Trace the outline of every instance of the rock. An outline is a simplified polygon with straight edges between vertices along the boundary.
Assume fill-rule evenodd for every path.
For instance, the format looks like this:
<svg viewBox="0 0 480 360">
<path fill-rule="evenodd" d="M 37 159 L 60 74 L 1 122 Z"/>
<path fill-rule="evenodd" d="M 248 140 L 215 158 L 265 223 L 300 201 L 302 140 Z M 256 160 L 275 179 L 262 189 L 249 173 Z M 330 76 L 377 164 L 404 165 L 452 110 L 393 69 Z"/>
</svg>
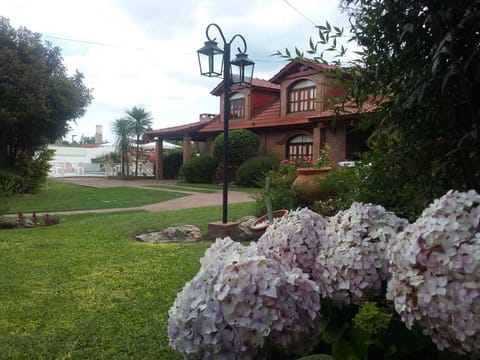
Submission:
<svg viewBox="0 0 480 360">
<path fill-rule="evenodd" d="M 176 242 L 184 243 L 191 242 L 195 242 L 201 240 L 202 235 L 198 227 L 191 225 L 184 225 L 180 226 L 174 227 L 169 227 L 160 232 L 154 232 L 143 234 L 136 236 L 136 239 L 143 242 L 157 243 Z"/>
<path fill-rule="evenodd" d="M 240 241 L 245 240 L 249 240 L 258 238 L 258 234 L 255 233 L 251 231 L 250 226 L 256 219 L 256 217 L 252 216 L 245 216 L 238 221 L 240 221 L 239 230 L 239 239 Z"/>
</svg>

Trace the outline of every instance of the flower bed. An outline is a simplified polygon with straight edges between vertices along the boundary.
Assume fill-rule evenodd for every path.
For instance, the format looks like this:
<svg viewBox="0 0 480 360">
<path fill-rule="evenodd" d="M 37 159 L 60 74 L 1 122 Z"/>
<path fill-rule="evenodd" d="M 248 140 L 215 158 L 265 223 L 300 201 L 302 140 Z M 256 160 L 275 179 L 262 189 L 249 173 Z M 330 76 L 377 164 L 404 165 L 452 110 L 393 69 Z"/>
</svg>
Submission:
<svg viewBox="0 0 480 360">
<path fill-rule="evenodd" d="M 463 193 L 451 191 L 428 207 L 413 225 L 376 205 L 355 203 L 349 209 L 327 218 L 306 209 L 299 209 L 274 222 L 256 243 L 244 246 L 229 239 L 218 239 L 201 260 L 201 270 L 179 293 L 169 313 L 169 334 L 171 346 L 189 359 L 209 358 L 222 359 L 252 359 L 268 357 L 274 350 L 285 353 L 306 354 L 319 341 L 330 343 L 333 357 L 367 359 L 369 346 L 374 346 L 386 356 L 393 349 L 399 352 L 398 360 L 415 357 L 407 346 L 430 352 L 427 340 L 423 346 L 413 344 L 418 337 L 413 328 L 417 324 L 431 338 L 439 350 L 449 350 L 472 357 L 480 357 L 480 212 L 480 196 L 474 191 Z M 400 325 L 391 325 L 401 320 L 413 331 L 409 336 L 407 329 L 400 333 L 412 340 L 402 340 L 398 333 L 387 334 L 388 330 L 397 332 Z"/>
</svg>

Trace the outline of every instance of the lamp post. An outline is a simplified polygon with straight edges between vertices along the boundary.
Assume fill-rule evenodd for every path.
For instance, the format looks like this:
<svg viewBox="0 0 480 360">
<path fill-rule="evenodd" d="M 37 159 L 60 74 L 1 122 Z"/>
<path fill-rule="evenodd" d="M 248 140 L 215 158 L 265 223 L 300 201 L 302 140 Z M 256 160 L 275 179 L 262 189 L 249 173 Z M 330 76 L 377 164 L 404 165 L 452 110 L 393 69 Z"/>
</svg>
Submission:
<svg viewBox="0 0 480 360">
<path fill-rule="evenodd" d="M 222 223 L 227 224 L 228 192 L 228 138 L 230 111 L 230 89 L 232 85 L 237 85 L 250 86 L 252 81 L 254 62 L 250 61 L 246 53 L 247 49 L 247 45 L 243 36 L 239 34 L 234 35 L 230 41 L 226 41 L 224 34 L 217 24 L 211 22 L 206 29 L 206 36 L 208 40 L 202 48 L 197 50 L 201 74 L 208 77 L 219 77 L 223 76 L 224 102 L 224 131 L 223 154 L 223 200 Z M 243 51 L 239 46 L 235 60 L 231 60 L 231 43 L 238 38 L 243 42 Z M 217 29 L 223 42 L 223 49 L 219 48 L 215 38 L 210 38 L 209 31 L 212 27 Z"/>
</svg>

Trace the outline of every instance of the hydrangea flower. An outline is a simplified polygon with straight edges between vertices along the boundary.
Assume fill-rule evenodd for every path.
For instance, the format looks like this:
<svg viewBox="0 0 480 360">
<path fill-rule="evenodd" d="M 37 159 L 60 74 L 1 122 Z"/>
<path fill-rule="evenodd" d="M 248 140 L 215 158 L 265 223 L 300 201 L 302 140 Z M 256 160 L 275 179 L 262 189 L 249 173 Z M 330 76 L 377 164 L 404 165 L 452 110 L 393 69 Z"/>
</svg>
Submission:
<svg viewBox="0 0 480 360">
<path fill-rule="evenodd" d="M 317 254 L 323 243 L 327 241 L 325 230 L 327 219 L 307 208 L 302 208 L 291 212 L 287 215 L 279 219 L 276 219 L 274 223 L 268 227 L 264 234 L 260 237 L 257 243 L 258 250 L 266 256 L 280 262 L 289 268 L 293 268 L 297 267 L 307 274 L 311 275 Z"/>
<path fill-rule="evenodd" d="M 389 250 L 390 268 L 392 275 L 387 288 L 387 298 L 394 301 L 395 308 L 409 329 L 415 322 L 423 328 L 425 334 L 429 335 L 440 350 L 448 348 L 459 353 L 468 353 L 473 356 L 480 357 L 480 195 L 472 190 L 468 192 L 451 191 L 431 204 L 416 221 L 399 234 Z"/>
<path fill-rule="evenodd" d="M 331 299 L 339 305 L 358 304 L 380 293 L 382 289 L 382 282 L 388 278 L 388 263 L 386 259 L 386 252 L 389 241 L 402 229 L 408 224 L 407 220 L 399 218 L 391 212 L 387 212 L 382 206 L 358 203 L 353 203 L 349 209 L 341 211 L 329 219 L 325 230 L 328 236 L 325 247 L 318 253 L 314 269 L 314 278 L 320 287 L 322 295 Z"/>
<path fill-rule="evenodd" d="M 168 332 L 171 346 L 183 354 L 186 359 L 257 359 L 272 347 L 280 347 L 287 351 L 302 352 L 317 340 L 320 330 L 319 303 L 320 297 L 317 285 L 298 269 L 290 269 L 275 260 L 270 259 L 259 253 L 254 242 L 246 248 L 228 238 L 218 240 L 206 252 L 201 261 L 201 268 L 195 277 L 185 285 L 169 311 Z"/>
</svg>

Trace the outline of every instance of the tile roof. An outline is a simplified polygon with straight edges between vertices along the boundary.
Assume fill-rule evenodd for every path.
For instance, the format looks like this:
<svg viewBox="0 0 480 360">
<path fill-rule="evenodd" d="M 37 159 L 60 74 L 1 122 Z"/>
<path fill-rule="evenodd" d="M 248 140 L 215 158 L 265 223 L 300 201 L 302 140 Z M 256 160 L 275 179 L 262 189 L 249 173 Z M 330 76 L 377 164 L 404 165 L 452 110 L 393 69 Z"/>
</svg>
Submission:
<svg viewBox="0 0 480 360">
<path fill-rule="evenodd" d="M 308 124 L 312 122 L 323 121 L 330 121 L 336 114 L 334 106 L 322 112 L 313 113 L 309 112 L 304 113 L 292 114 L 282 117 L 280 115 L 280 101 L 279 99 L 253 116 L 248 120 L 243 120 L 231 119 L 229 123 L 229 129 L 235 129 L 244 128 L 249 129 L 271 127 L 286 126 Z M 366 101 L 360 110 L 352 101 L 345 103 L 343 110 L 339 110 L 338 115 L 340 118 L 356 116 L 360 114 L 371 113 L 377 109 L 377 105 L 372 101 Z M 206 126 L 198 131 L 204 133 L 211 132 L 223 131 L 223 122 L 220 121 L 220 117 L 216 117 L 216 121 L 212 121 Z M 340 102 L 337 106 L 341 106 Z"/>
<path fill-rule="evenodd" d="M 218 115 L 210 119 L 176 126 L 154 130 L 149 130 L 144 133 L 148 138 L 161 137 L 165 138 L 167 137 L 172 138 L 176 136 L 178 137 L 182 137 L 185 135 L 192 135 L 200 130 L 207 125 L 213 122 L 219 122 L 219 115 Z"/>
<path fill-rule="evenodd" d="M 252 88 L 260 88 L 273 90 L 278 91 L 280 90 L 280 86 L 279 84 L 275 84 L 267 80 L 257 78 L 253 78 L 252 81 Z M 211 92 L 212 95 L 220 96 L 223 92 L 223 81 L 221 81 Z M 244 86 L 234 86 L 233 85 L 232 90 L 236 90 L 246 87 Z"/>
</svg>

